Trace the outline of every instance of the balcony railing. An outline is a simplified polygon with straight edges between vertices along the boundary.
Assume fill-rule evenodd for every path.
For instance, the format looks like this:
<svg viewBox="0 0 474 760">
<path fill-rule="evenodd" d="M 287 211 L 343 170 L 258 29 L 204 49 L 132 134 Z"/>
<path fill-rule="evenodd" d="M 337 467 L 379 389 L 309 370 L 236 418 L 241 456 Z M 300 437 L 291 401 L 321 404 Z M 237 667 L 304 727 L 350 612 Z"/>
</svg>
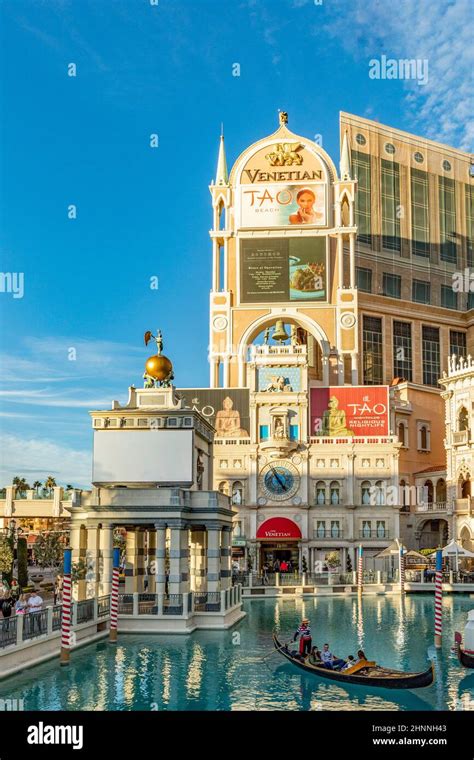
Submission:
<svg viewBox="0 0 474 760">
<path fill-rule="evenodd" d="M 220 612 L 221 597 L 220 592 L 206 592 L 204 593 L 195 593 L 194 600 L 194 606 L 195 612 Z"/>
<path fill-rule="evenodd" d="M 88 600 L 79 601 L 77 604 L 77 614 L 76 620 L 77 624 L 88 622 L 94 619 L 94 599 L 86 599 Z"/>
<path fill-rule="evenodd" d="M 462 431 L 454 432 L 453 435 L 453 444 L 457 446 L 458 445 L 464 445 L 468 443 L 469 439 L 469 432 L 468 430 L 464 430 Z"/>
<path fill-rule="evenodd" d="M 337 500 L 329 498 L 325 498 L 324 500 L 320 498 L 316 498 L 315 502 L 314 503 L 315 506 L 339 506 L 343 505 L 343 500 L 339 497 Z"/>
<path fill-rule="evenodd" d="M 0 649 L 1 649 L 14 644 L 17 642 L 17 617 L 4 618 L 0 622 Z"/>
<path fill-rule="evenodd" d="M 329 529 L 331 530 L 323 529 L 317 529 L 313 531 L 313 539 L 343 539 L 343 529 Z"/>
<path fill-rule="evenodd" d="M 23 641 L 38 637 L 46 634 L 48 627 L 47 623 L 48 613 L 46 609 L 41 611 L 28 613 L 24 614 L 23 621 Z"/>
<path fill-rule="evenodd" d="M 398 441 L 397 436 L 383 436 L 366 438 L 352 437 L 341 437 L 337 436 L 333 437 L 317 436 L 311 436 L 309 440 L 310 444 L 322 444 L 326 445 L 331 444 L 343 444 L 345 445 L 354 443 L 359 445 L 390 444 Z"/>
<path fill-rule="evenodd" d="M 359 533 L 359 538 L 364 539 L 389 539 L 389 532 L 386 530 L 360 530 Z"/>
<path fill-rule="evenodd" d="M 446 501 L 437 501 L 435 502 L 431 502 L 418 504 L 415 509 L 417 513 L 432 512 L 446 512 L 448 508 Z"/>
</svg>

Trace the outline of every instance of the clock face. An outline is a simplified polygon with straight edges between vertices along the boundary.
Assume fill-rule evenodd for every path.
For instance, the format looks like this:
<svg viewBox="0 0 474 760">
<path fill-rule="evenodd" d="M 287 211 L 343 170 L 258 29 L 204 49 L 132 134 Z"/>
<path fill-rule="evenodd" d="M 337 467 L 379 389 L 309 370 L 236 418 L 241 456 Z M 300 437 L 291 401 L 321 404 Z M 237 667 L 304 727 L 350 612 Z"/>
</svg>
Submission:
<svg viewBox="0 0 474 760">
<path fill-rule="evenodd" d="M 275 460 L 264 466 L 261 471 L 259 480 L 260 490 L 267 498 L 278 501 L 283 501 L 289 499 L 298 491 L 300 483 L 300 477 L 296 468 L 289 462 L 285 460 Z"/>
</svg>

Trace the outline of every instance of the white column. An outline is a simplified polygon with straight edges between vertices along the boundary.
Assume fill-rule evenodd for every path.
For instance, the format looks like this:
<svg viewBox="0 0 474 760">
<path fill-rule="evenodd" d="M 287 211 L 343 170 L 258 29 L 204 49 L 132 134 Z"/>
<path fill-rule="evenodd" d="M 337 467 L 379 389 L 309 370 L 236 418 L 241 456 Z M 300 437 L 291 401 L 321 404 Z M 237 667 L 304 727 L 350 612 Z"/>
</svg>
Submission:
<svg viewBox="0 0 474 760">
<path fill-rule="evenodd" d="M 155 530 L 147 530 L 147 570 L 148 584 L 147 591 L 150 593 L 156 593 L 156 534 Z"/>
<path fill-rule="evenodd" d="M 357 386 L 358 382 L 358 355 L 356 354 L 351 354 L 351 366 L 352 384 Z"/>
<path fill-rule="evenodd" d="M 343 239 L 342 234 L 339 234 L 337 238 L 337 248 L 338 270 L 338 280 L 339 280 L 338 284 L 339 288 L 343 287 L 344 280 L 343 267 Z"/>
<path fill-rule="evenodd" d="M 232 531 L 231 526 L 223 526 L 221 533 L 221 544 L 222 542 L 221 553 L 220 569 L 221 579 L 221 588 L 226 589 L 231 587 L 231 541 Z"/>
<path fill-rule="evenodd" d="M 189 558 L 188 529 L 184 522 L 180 521 L 174 521 L 168 524 L 170 531 L 170 561 L 169 590 L 170 594 L 186 593 L 189 589 Z"/>
<path fill-rule="evenodd" d="M 98 584 L 98 569 L 99 547 L 99 530 L 96 524 L 95 526 L 87 526 L 87 537 L 86 560 L 87 571 L 86 574 L 86 598 L 92 598 L 97 596 Z"/>
<path fill-rule="evenodd" d="M 355 234 L 351 233 L 349 237 L 350 249 L 350 287 L 353 288 L 355 287 Z"/>
<path fill-rule="evenodd" d="M 220 590 L 220 581 L 221 577 L 220 572 L 221 546 L 221 533 L 220 526 L 212 524 L 207 526 L 207 590 L 211 592 Z"/>
<path fill-rule="evenodd" d="M 102 524 L 99 536 L 99 584 L 98 591 L 100 595 L 109 594 L 111 591 L 111 584 L 113 561 L 113 526 L 110 524 Z"/>
<path fill-rule="evenodd" d="M 165 572 L 166 548 L 166 524 L 160 522 L 155 524 L 156 538 L 156 548 L 155 552 L 156 562 L 156 581 L 155 585 L 156 589 L 156 593 L 165 594 L 165 583 L 166 579 Z"/>
</svg>

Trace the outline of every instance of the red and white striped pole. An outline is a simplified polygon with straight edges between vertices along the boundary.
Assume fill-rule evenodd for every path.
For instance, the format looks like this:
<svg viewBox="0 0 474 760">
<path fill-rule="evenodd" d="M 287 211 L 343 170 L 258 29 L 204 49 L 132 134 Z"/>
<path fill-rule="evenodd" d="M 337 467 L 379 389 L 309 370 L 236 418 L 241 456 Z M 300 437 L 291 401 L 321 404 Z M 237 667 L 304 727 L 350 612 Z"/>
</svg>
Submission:
<svg viewBox="0 0 474 760">
<path fill-rule="evenodd" d="M 402 545 L 400 546 L 399 553 L 399 567 L 400 593 L 403 594 L 405 593 L 405 559 Z"/>
<path fill-rule="evenodd" d="M 363 549 L 361 544 L 358 551 L 358 593 L 362 595 L 363 585 Z"/>
<path fill-rule="evenodd" d="M 62 606 L 61 629 L 61 640 L 60 665 L 68 665 L 70 658 L 71 634 L 71 607 L 72 585 L 71 574 L 72 550 L 68 548 L 64 550 L 64 566 L 63 583 Z"/>
<path fill-rule="evenodd" d="M 442 644 L 442 551 L 440 548 L 436 553 L 436 564 L 435 587 L 435 607 L 434 636 L 434 643 L 436 648 L 441 648 Z"/>
<path fill-rule="evenodd" d="M 117 642 L 118 610 L 119 578 L 120 554 L 120 548 L 114 548 L 113 553 L 113 562 L 112 579 L 110 605 L 110 619 L 109 642 Z"/>
</svg>

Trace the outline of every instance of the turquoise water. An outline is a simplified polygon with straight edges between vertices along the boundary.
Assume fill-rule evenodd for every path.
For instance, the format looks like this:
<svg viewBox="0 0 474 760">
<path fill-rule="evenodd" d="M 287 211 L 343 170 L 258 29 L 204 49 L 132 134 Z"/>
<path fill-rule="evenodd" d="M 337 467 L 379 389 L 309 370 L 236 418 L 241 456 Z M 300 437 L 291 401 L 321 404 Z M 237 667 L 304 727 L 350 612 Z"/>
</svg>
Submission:
<svg viewBox="0 0 474 760">
<path fill-rule="evenodd" d="M 70 667 L 61 668 L 55 659 L 0 682 L 0 697 L 23 699 L 25 710 L 408 710 L 474 710 L 474 673 L 461 667 L 450 653 L 454 630 L 463 630 L 469 609 L 474 608 L 474 598 L 451 596 L 443 599 L 444 633 L 442 655 L 439 659 L 437 681 L 430 687 L 412 692 L 382 690 L 336 684 L 302 672 L 272 651 L 271 632 L 275 628 L 287 641 L 303 615 L 311 619 L 314 643 L 322 646 L 327 640 L 337 656 L 346 656 L 362 647 L 368 657 L 388 666 L 415 671 L 427 668 L 427 652 L 433 641 L 433 600 L 431 595 L 412 595 L 405 598 L 377 596 L 364 598 L 360 604 L 356 598 L 328 598 L 297 600 L 249 600 L 244 603 L 246 618 L 229 632 L 199 631 L 189 636 L 165 635 L 123 635 L 115 647 L 103 641 L 73 652 Z"/>
</svg>

